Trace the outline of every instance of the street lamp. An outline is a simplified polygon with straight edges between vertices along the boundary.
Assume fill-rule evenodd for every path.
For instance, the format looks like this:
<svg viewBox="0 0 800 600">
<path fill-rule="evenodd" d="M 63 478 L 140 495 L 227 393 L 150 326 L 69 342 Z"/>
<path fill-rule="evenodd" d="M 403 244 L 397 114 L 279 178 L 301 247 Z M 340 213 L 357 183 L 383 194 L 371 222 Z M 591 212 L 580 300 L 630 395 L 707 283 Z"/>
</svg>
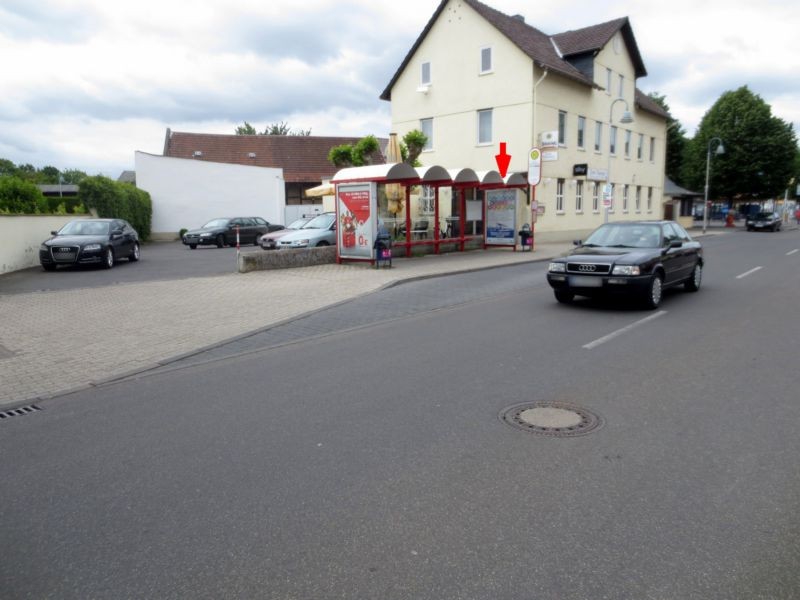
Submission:
<svg viewBox="0 0 800 600">
<path fill-rule="evenodd" d="M 723 142 L 719 137 L 712 137 L 708 142 L 705 186 L 703 220 L 703 226 L 702 231 L 704 235 L 706 232 L 708 220 L 708 204 L 709 184 L 711 155 L 711 149 L 714 142 L 717 141 L 717 146 L 715 152 L 716 155 L 721 155 L 725 153 Z"/>
<path fill-rule="evenodd" d="M 624 98 L 619 97 L 612 101 L 609 111 L 609 141 L 608 164 L 606 176 L 607 176 L 606 193 L 607 198 L 610 197 L 612 188 L 611 185 L 610 171 L 611 161 L 611 129 L 613 125 L 613 111 L 614 105 L 618 102 L 623 102 L 625 106 L 625 109 L 619 122 L 622 124 L 628 124 L 634 122 L 632 115 L 629 110 L 629 106 L 627 102 Z M 605 207 L 605 217 L 604 222 L 608 223 L 610 204 Z"/>
</svg>

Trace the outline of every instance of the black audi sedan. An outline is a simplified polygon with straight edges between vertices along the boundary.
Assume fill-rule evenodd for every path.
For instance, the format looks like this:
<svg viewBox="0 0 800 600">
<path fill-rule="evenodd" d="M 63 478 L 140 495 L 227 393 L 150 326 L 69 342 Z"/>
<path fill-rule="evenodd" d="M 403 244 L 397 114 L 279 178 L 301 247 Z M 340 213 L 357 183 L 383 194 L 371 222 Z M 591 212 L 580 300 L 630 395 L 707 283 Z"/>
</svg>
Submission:
<svg viewBox="0 0 800 600">
<path fill-rule="evenodd" d="M 549 263 L 547 278 L 558 302 L 570 303 L 576 295 L 591 297 L 618 294 L 634 297 L 653 310 L 661 304 L 663 289 L 683 284 L 687 291 L 695 292 L 700 288 L 704 263 L 702 248 L 678 223 L 671 221 L 632 221 L 607 223 L 599 227 L 584 240 L 575 242 L 576 247 Z"/>
<path fill-rule="evenodd" d="M 235 246 L 237 242 L 237 230 L 239 237 L 239 243 L 259 245 L 259 239 L 264 234 L 283 229 L 284 225 L 272 224 L 259 217 L 236 217 L 234 218 L 221 218 L 213 219 L 205 224 L 201 228 L 187 231 L 182 235 L 182 243 L 193 250 L 199 245 L 215 245 L 220 248 L 226 245 Z"/>
<path fill-rule="evenodd" d="M 126 221 L 121 219 L 78 219 L 69 222 L 59 230 L 51 232 L 52 237 L 42 243 L 39 250 L 40 263 L 46 271 L 55 271 L 59 265 L 98 264 L 108 269 L 112 268 L 117 260 L 124 258 L 130 261 L 138 261 L 140 257 L 140 248 L 138 232 Z"/>
</svg>

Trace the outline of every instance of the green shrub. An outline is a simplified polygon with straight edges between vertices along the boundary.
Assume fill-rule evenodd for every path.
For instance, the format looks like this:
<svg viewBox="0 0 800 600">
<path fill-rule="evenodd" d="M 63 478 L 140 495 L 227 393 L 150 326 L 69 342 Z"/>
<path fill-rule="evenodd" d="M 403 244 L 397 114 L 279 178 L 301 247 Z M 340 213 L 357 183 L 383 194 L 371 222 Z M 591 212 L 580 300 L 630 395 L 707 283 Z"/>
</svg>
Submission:
<svg viewBox="0 0 800 600">
<path fill-rule="evenodd" d="M 182 239 L 184 235 L 188 230 L 187 228 L 181 228 L 179 231 L 179 238 L 181 238 Z"/>
<path fill-rule="evenodd" d="M 37 214 L 50 212 L 47 200 L 35 184 L 15 176 L 0 176 L 0 213 L 11 214 Z"/>
</svg>

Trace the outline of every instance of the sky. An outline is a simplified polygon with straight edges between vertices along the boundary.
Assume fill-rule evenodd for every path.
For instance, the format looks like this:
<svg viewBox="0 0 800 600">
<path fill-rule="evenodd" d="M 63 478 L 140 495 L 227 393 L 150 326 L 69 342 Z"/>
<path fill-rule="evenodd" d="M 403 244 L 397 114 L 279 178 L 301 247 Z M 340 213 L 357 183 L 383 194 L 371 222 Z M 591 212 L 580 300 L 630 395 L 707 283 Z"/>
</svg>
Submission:
<svg viewBox="0 0 800 600">
<path fill-rule="evenodd" d="M 311 129 L 312 135 L 389 136 L 390 104 L 378 98 L 439 4 L 438 0 L 205 0 L 201 2 L 166 0 L 0 0 L 0 156 L 17 164 L 74 169 L 115 178 L 134 167 L 134 151 L 162 154 L 166 131 L 231 134 L 246 120 L 261 132 L 268 124 L 282 121 L 297 129 Z M 774 116 L 800 127 L 800 54 L 797 40 L 800 6 L 798 0 L 673 0 L 581 1 L 483 0 L 505 14 L 522 14 L 528 24 L 550 35 L 628 16 L 648 74 L 636 83 L 643 92 L 664 94 L 672 113 L 690 137 L 720 94 L 746 85 L 770 105 Z"/>
</svg>

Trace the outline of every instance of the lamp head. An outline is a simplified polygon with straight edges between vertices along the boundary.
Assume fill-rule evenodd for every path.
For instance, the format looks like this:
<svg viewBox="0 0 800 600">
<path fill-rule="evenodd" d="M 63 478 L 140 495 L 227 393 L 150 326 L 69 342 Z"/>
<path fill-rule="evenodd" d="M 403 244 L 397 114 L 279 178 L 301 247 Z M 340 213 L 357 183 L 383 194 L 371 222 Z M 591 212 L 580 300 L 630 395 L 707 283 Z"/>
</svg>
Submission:
<svg viewBox="0 0 800 600">
<path fill-rule="evenodd" d="M 720 142 L 715 151 L 716 155 L 721 155 L 725 153 L 725 150 L 723 145 L 722 142 Z"/>
<path fill-rule="evenodd" d="M 625 124 L 633 123 L 635 121 L 634 120 L 630 111 L 626 110 L 623 114 L 620 120 L 620 123 Z"/>
</svg>

